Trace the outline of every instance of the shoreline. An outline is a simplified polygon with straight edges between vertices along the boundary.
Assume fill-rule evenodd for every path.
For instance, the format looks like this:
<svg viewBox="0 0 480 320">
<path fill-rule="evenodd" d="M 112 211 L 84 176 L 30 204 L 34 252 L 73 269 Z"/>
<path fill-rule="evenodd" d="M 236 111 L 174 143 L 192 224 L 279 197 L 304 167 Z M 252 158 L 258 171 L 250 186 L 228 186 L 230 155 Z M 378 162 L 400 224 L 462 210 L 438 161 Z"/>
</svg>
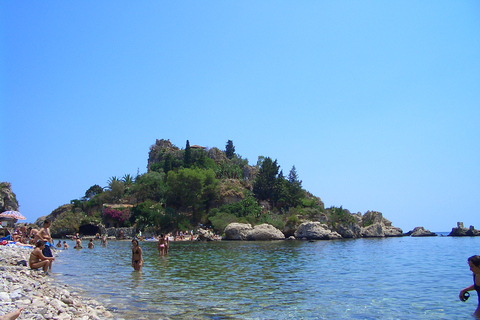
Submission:
<svg viewBox="0 0 480 320">
<path fill-rule="evenodd" d="M 55 275 L 46 275 L 40 270 L 33 270 L 23 264 L 27 263 L 32 249 L 26 248 L 6 246 L 2 245 L 0 249 L 0 316 L 21 308 L 24 308 L 18 319 L 33 319 L 38 320 L 47 319 L 70 320 L 91 320 L 114 319 L 114 315 L 109 311 L 102 304 L 95 300 L 82 297 L 67 285 L 56 282 Z M 56 258 L 60 255 L 58 251 L 53 254 Z"/>
</svg>

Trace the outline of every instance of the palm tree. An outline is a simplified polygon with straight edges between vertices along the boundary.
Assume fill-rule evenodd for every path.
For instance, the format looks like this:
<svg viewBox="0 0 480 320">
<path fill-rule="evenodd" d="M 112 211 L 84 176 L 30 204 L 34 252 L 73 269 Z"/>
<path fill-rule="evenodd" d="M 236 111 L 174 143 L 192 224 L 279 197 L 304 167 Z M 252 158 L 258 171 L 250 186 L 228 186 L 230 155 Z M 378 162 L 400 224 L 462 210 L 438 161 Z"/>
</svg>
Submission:
<svg viewBox="0 0 480 320">
<path fill-rule="evenodd" d="M 133 176 L 129 174 L 125 174 L 122 179 L 122 180 L 126 186 L 131 186 L 134 182 L 134 180 Z"/>
<path fill-rule="evenodd" d="M 113 176 L 109 178 L 107 182 L 107 187 L 103 188 L 106 189 L 112 190 L 112 184 L 116 183 L 114 182 L 122 181 L 115 176 Z"/>
</svg>

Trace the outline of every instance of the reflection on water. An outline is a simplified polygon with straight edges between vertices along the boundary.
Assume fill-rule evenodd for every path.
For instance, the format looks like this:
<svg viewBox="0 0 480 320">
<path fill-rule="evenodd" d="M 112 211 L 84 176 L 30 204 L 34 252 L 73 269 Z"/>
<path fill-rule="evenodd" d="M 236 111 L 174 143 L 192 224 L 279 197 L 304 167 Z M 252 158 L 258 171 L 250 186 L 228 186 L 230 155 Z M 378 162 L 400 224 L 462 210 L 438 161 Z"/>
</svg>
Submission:
<svg viewBox="0 0 480 320">
<path fill-rule="evenodd" d="M 126 319 L 398 319 L 405 318 L 438 319 L 467 318 L 475 309 L 476 297 L 465 303 L 458 301 L 458 292 L 473 281 L 465 259 L 479 253 L 480 237 L 469 238 L 436 237 L 432 238 L 399 238 L 304 242 L 299 241 L 245 242 L 174 242 L 167 256 L 159 256 L 154 242 L 142 242 L 144 265 L 142 272 L 135 272 L 131 266 L 131 243 L 127 241 L 109 241 L 107 249 L 98 245 L 93 249 L 71 250 L 64 251 L 54 266 L 58 280 L 67 283 L 89 297 L 93 297 L 115 311 L 116 317 Z"/>
</svg>

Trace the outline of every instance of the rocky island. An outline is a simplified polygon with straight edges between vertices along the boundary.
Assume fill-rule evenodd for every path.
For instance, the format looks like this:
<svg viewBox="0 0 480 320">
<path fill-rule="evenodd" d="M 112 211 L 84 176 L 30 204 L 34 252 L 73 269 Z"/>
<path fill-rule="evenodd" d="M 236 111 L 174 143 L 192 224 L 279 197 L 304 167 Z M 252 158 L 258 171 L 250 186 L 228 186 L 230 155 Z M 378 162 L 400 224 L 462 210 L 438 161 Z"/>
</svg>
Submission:
<svg viewBox="0 0 480 320">
<path fill-rule="evenodd" d="M 157 139 L 148 152 L 147 173 L 132 176 L 127 174 L 120 178 L 114 176 L 109 179 L 105 188 L 95 184 L 87 189 L 84 196 L 60 206 L 49 214 L 38 219 L 34 227 L 39 228 L 46 218 L 52 221 L 51 232 L 55 238 L 64 238 L 77 233 L 88 236 L 99 234 L 114 238 L 132 238 L 141 232 L 146 237 L 160 234 L 194 230 L 210 231 L 211 235 L 202 231 L 201 239 L 218 239 L 220 235 L 227 240 L 259 240 L 296 239 L 319 240 L 348 239 L 370 237 L 437 236 L 422 226 L 404 234 L 400 228 L 396 227 L 378 211 L 372 211 L 352 213 L 343 207 L 325 207 L 322 199 L 303 189 L 294 165 L 286 178 L 276 159 L 260 156 L 254 166 L 236 152 L 232 141 L 228 140 L 223 151 L 216 147 L 208 148 L 186 142 L 185 148 L 179 148 L 166 139 Z M 9 183 L 2 183 L 0 205 L 5 210 L 18 210 L 18 204 Z M 476 236 L 480 233 L 472 227 L 465 229 L 462 224 L 452 230 L 451 236 Z"/>
</svg>

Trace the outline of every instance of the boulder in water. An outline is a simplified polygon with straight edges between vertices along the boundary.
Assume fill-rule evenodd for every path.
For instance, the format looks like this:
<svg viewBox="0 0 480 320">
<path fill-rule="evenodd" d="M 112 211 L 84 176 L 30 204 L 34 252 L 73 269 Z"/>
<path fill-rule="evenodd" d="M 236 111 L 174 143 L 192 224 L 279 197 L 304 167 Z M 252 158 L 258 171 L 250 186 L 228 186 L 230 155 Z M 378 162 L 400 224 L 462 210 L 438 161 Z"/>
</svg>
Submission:
<svg viewBox="0 0 480 320">
<path fill-rule="evenodd" d="M 327 225 L 319 222 L 313 222 L 305 222 L 301 224 L 295 233 L 295 237 L 300 239 L 304 238 L 310 240 L 327 240 L 340 239 L 343 237 L 339 233 L 330 230 Z"/>
<path fill-rule="evenodd" d="M 284 234 L 278 229 L 271 225 L 267 224 L 263 224 L 259 225 L 255 225 L 253 229 L 248 231 L 246 236 L 247 240 L 284 240 L 285 238 Z"/>
</svg>

